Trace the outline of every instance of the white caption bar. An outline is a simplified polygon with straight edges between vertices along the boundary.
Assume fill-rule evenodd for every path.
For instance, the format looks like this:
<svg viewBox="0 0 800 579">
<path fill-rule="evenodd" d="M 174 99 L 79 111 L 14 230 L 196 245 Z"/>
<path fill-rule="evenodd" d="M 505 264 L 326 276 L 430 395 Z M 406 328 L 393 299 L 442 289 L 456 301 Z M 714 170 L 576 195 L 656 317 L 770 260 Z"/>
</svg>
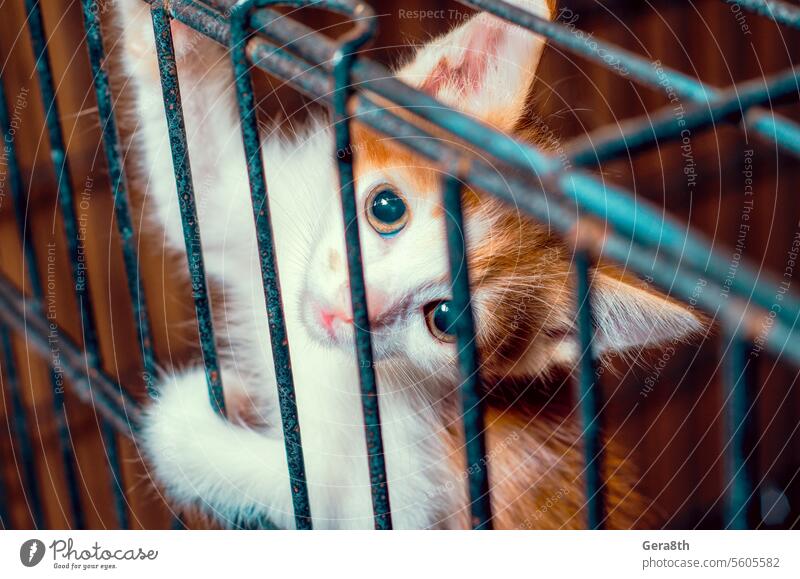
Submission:
<svg viewBox="0 0 800 579">
<path fill-rule="evenodd" d="M 328 576 L 373 579 L 424 576 L 499 578 L 510 577 L 542 577 L 583 572 L 595 577 L 708 577 L 800 577 L 800 533 L 771 531 L 737 532 L 731 531 L 655 532 L 381 532 L 176 531 L 0 531 L 0 577 L 107 577 L 141 579 L 199 573 L 204 578 L 228 579 L 256 575 L 268 578 Z"/>
</svg>

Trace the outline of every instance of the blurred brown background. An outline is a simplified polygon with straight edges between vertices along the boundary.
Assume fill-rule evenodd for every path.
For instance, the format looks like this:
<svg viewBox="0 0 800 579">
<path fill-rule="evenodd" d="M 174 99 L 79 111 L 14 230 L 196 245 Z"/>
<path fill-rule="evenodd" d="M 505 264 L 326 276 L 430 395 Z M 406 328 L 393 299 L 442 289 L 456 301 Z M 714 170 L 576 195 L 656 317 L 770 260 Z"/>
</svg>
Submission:
<svg viewBox="0 0 800 579">
<path fill-rule="evenodd" d="M 719 527 L 723 483 L 721 401 L 717 338 L 696 347 L 688 347 L 661 365 L 658 356 L 603 378 L 610 402 L 607 411 L 607 427 L 628 443 L 642 468 L 642 488 L 673 527 Z M 689 188 L 679 147 L 673 144 L 600 168 L 609 180 L 628 186 L 704 233 L 723 256 L 733 256 L 743 212 L 745 151 L 752 148 L 756 198 L 743 252 L 754 264 L 781 275 L 792 240 L 800 227 L 800 198 L 795 194 L 800 162 L 727 125 L 691 137 L 698 185 Z M 76 195 L 91 187 L 88 221 L 87 258 L 105 370 L 138 395 L 142 395 L 141 370 L 103 155 L 78 0 L 48 0 L 43 7 Z M 720 87 L 785 69 L 800 49 L 800 36 L 759 17 L 738 11 L 718 0 L 630 2 L 576 0 L 561 2 L 562 16 L 586 31 Z M 61 221 L 56 207 L 55 182 L 21 0 L 0 1 L 0 61 L 10 109 L 17 109 L 21 126 L 14 140 L 31 200 L 29 219 L 43 272 L 48 244 L 55 244 L 58 323 L 74 338 L 80 335 Z M 551 46 L 546 53 L 533 97 L 534 112 L 558 142 L 606 124 L 641 115 L 668 104 L 664 96 Z M 764 354 L 758 360 L 757 463 L 752 464 L 762 491 L 762 511 L 772 513 L 760 527 L 797 527 L 800 516 L 800 420 L 800 395 L 795 385 L 798 372 Z M 196 355 L 193 308 L 187 294 L 182 257 L 164 253 L 159 234 L 142 234 L 139 247 L 159 364 L 165 368 L 187 362 Z M 48 527 L 69 527 L 60 455 L 58 451 L 46 365 L 20 336 L 16 335 L 14 361 L 22 386 Z M 108 475 L 95 412 L 68 393 L 69 425 L 79 464 L 82 500 L 90 529 L 116 526 Z M 453 18 L 410 19 L 401 12 L 420 9 L 470 12 L 459 3 L 440 0 L 373 1 L 380 18 L 380 35 L 369 56 L 389 64 L 407 54 L 407 44 L 420 42 L 454 24 Z M 130 516 L 134 527 L 163 528 L 171 524 L 168 506 L 149 480 L 134 444 L 120 435 Z M 0 475 L 11 499 L 13 527 L 30 527 L 30 516 L 22 495 L 11 431 L 8 394 L 4 380 L 0 413 Z M 23 277 L 21 254 L 10 197 L 0 197 L 0 271 L 21 288 Z M 307 100 L 265 76 L 261 81 L 264 115 L 277 111 L 277 98 L 289 117 L 306 116 Z M 318 10 L 302 15 L 310 25 L 322 27 L 337 21 Z M 105 13 L 107 50 L 114 41 L 109 12 Z M 126 98 L 118 100 L 119 119 L 125 134 Z M 140 193 L 134 189 L 131 198 L 138 209 Z M 782 106 L 781 111 L 797 118 L 796 110 Z"/>
</svg>

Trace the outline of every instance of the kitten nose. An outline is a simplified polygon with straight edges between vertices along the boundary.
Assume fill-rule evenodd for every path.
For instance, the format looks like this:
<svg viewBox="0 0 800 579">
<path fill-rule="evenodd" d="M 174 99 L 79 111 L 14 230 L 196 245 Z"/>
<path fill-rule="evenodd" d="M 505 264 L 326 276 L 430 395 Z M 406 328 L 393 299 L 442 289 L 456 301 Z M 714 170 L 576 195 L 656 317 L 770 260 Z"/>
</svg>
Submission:
<svg viewBox="0 0 800 579">
<path fill-rule="evenodd" d="M 349 283 L 344 283 L 339 289 L 337 296 L 338 305 L 334 306 L 330 305 L 320 307 L 320 321 L 326 331 L 332 335 L 334 334 L 335 326 L 342 323 L 351 325 L 354 321 L 349 307 L 350 299 L 350 288 Z M 379 290 L 377 290 L 372 287 L 367 287 L 367 304 L 370 322 L 374 323 L 389 309 L 388 296 Z"/>
<path fill-rule="evenodd" d="M 339 309 L 331 309 L 323 307 L 319 310 L 320 322 L 326 332 L 332 336 L 336 333 L 336 326 L 343 324 L 349 324 L 353 321 L 350 315 Z"/>
</svg>

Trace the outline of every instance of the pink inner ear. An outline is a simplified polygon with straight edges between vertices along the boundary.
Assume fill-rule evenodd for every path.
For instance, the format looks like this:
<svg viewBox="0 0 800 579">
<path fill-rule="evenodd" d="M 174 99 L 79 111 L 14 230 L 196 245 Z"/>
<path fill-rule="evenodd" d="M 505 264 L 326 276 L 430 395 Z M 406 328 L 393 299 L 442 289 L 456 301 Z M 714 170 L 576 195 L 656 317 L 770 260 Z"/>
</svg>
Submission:
<svg viewBox="0 0 800 579">
<path fill-rule="evenodd" d="M 468 34 L 466 46 L 461 47 L 458 62 L 454 63 L 450 61 L 451 56 L 446 56 L 439 61 L 420 87 L 424 91 L 435 96 L 445 86 L 454 87 L 459 94 L 466 95 L 475 90 L 483 83 L 489 64 L 497 58 L 498 48 L 504 36 L 506 26 L 499 23 L 475 20 L 472 24 L 471 29 Z"/>
</svg>

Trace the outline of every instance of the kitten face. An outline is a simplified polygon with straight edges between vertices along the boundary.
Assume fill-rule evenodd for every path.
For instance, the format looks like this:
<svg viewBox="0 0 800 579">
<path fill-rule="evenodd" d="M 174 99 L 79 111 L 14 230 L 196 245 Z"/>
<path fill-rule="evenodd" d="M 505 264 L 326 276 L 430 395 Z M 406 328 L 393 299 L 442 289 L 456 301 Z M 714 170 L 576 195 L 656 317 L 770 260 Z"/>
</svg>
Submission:
<svg viewBox="0 0 800 579">
<path fill-rule="evenodd" d="M 455 353 L 451 336 L 438 330 L 434 322 L 434 310 L 450 298 L 447 258 L 438 183 L 432 171 L 421 167 L 406 155 L 394 156 L 393 162 L 378 164 L 374 156 L 380 148 L 362 138 L 355 141 L 358 224 L 361 242 L 371 328 L 376 361 L 385 360 L 402 355 L 422 369 L 431 371 L 447 364 Z M 336 190 L 315 237 L 306 276 L 302 303 L 304 321 L 310 333 L 322 344 L 352 350 L 354 333 L 341 209 Z"/>
<path fill-rule="evenodd" d="M 396 144 L 360 127 L 354 130 L 355 168 L 360 233 L 375 361 L 400 360 L 418 372 L 454 377 L 456 371 L 453 323 L 457 316 L 450 303 L 451 295 L 445 228 L 445 214 L 441 199 L 441 172 Z M 486 374 L 504 378 L 530 349 L 541 351 L 541 367 L 549 365 L 555 348 L 570 328 L 569 275 L 562 247 L 541 227 L 497 202 L 468 190 L 464 197 L 464 215 L 477 341 Z M 301 303 L 302 316 L 309 333 L 322 344 L 352 351 L 354 334 L 340 204 L 335 192 L 331 206 L 325 209 L 312 248 Z"/>
</svg>

